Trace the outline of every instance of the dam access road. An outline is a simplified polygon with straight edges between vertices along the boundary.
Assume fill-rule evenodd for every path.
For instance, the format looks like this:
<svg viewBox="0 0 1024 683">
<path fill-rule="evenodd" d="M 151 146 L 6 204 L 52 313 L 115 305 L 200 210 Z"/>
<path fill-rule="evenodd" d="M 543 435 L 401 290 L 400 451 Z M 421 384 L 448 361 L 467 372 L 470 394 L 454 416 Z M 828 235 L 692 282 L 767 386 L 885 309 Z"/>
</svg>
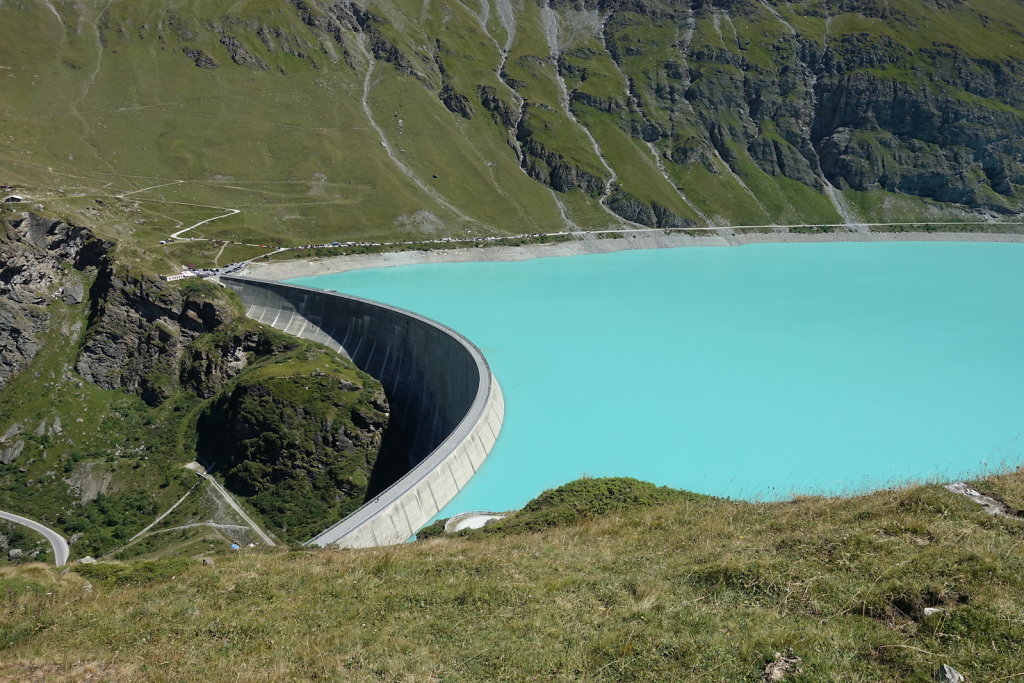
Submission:
<svg viewBox="0 0 1024 683">
<path fill-rule="evenodd" d="M 54 563 L 58 568 L 65 565 L 69 556 L 69 546 L 66 540 L 59 534 L 55 531 L 39 523 L 16 514 L 0 511 L 0 518 L 26 527 L 44 536 L 51 545 L 54 552 Z"/>
</svg>

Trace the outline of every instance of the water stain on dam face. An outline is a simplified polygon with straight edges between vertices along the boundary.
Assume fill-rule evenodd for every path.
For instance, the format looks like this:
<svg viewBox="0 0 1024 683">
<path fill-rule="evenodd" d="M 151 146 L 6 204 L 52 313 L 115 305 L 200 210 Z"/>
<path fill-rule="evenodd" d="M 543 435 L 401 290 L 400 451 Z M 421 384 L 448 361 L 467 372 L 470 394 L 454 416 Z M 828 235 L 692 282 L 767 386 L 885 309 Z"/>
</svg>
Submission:
<svg viewBox="0 0 1024 683">
<path fill-rule="evenodd" d="M 831 494 L 875 488 L 911 480 L 950 480 L 1024 462 L 1020 437 L 1024 425 L 1024 245 L 969 243 L 762 244 L 731 249 L 669 249 L 505 263 L 452 263 L 358 271 L 298 280 L 305 285 L 340 290 L 420 312 L 467 335 L 483 349 L 508 394 L 508 413 L 501 439 L 479 472 L 440 515 L 475 509 L 499 510 L 517 508 L 543 490 L 582 476 L 626 475 L 710 494 L 751 499 L 780 499 L 795 494 Z"/>
</svg>

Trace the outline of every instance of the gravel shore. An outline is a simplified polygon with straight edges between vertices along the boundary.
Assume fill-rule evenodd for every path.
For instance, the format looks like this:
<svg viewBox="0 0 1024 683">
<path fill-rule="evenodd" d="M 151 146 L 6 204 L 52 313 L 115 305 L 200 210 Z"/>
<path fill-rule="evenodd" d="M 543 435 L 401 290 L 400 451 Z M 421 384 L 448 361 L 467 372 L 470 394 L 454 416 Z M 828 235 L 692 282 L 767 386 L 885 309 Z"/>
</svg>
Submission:
<svg viewBox="0 0 1024 683">
<path fill-rule="evenodd" d="M 350 270 L 446 262 L 511 261 L 601 253 L 633 249 L 650 249 L 684 247 L 721 247 L 765 243 L 931 241 L 954 242 L 1024 242 L 1024 234 L 975 232 L 875 232 L 849 231 L 821 233 L 798 233 L 780 230 L 771 232 L 731 234 L 727 231 L 705 236 L 693 236 L 682 233 L 645 232 L 641 234 L 610 238 L 589 236 L 556 243 L 515 246 L 487 246 L 426 250 L 416 250 L 292 260 L 250 264 L 245 274 L 261 280 L 279 280 L 343 272 Z"/>
</svg>

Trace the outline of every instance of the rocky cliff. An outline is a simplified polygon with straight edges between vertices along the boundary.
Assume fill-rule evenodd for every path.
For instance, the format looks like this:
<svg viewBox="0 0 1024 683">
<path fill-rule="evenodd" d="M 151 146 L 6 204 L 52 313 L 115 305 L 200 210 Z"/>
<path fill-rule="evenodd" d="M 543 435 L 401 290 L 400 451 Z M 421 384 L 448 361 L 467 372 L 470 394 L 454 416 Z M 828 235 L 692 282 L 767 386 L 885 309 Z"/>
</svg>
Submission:
<svg viewBox="0 0 1024 683">
<path fill-rule="evenodd" d="M 232 292 L 200 280 L 169 283 L 118 256 L 113 244 L 99 239 L 89 229 L 24 213 L 4 222 L 0 245 L 0 508 L 16 510 L 65 530 L 84 554 L 95 554 L 121 544 L 187 491 L 194 483 L 181 466 L 201 452 L 210 462 L 228 457 L 232 465 L 219 468 L 239 495 L 250 496 L 270 527 L 287 539 L 304 540 L 362 503 L 388 421 L 388 405 L 379 384 L 333 352 L 245 319 Z M 197 430 L 194 422 L 207 404 L 206 417 Z"/>
<path fill-rule="evenodd" d="M 70 305 L 81 304 L 85 297 L 85 283 L 95 277 L 105 260 L 111 245 L 98 239 L 87 229 L 25 213 L 8 221 L 0 221 L 0 391 L 14 374 L 24 369 L 37 353 L 49 328 L 50 315 L 46 305 L 57 297 Z"/>
<path fill-rule="evenodd" d="M 230 322 L 237 314 L 229 304 L 228 297 L 213 286 L 168 284 L 151 275 L 145 275 L 126 267 L 111 266 L 104 269 L 91 290 L 92 308 L 89 328 L 76 365 L 78 372 L 87 380 L 105 389 L 121 389 L 137 393 L 150 405 L 159 405 L 178 389 L 181 361 L 188 345 L 202 335 L 211 333 Z"/>
<path fill-rule="evenodd" d="M 48 304 L 55 299 L 69 305 L 82 305 L 86 333 L 75 359 L 75 368 L 84 379 L 104 389 L 123 390 L 141 395 L 150 405 L 158 405 L 181 386 L 181 374 L 186 373 L 186 385 L 202 395 L 211 381 L 216 386 L 245 367 L 232 365 L 246 351 L 259 347 L 260 334 L 252 330 L 234 339 L 223 332 L 239 315 L 228 294 L 212 284 L 197 281 L 177 285 L 120 263 L 111 256 L 114 244 L 97 238 L 91 229 L 27 213 L 2 223 L 4 232 L 0 236 L 0 389 L 16 373 L 26 368 L 43 344 L 52 319 Z M 189 344 L 218 329 L 223 342 L 216 349 L 222 356 L 197 375 L 194 352 L 190 352 L 187 372 L 182 366 Z"/>
<path fill-rule="evenodd" d="M 651 116 L 668 113 L 667 121 L 684 112 L 697 119 L 705 160 L 719 156 L 736 172 L 741 170 L 737 157 L 746 154 L 765 174 L 786 176 L 818 191 L 826 186 L 863 191 L 881 189 L 1005 214 L 1020 210 L 1020 186 L 1024 180 L 1024 117 L 1018 108 L 1024 85 L 1024 70 L 1016 60 L 973 59 L 963 47 L 937 42 L 916 50 L 885 35 L 861 32 L 822 37 L 797 30 L 780 15 L 775 17 L 783 32 L 769 46 L 738 42 L 721 50 L 708 46 L 679 52 L 680 60 L 643 73 L 652 93 Z M 725 3 L 720 7 L 703 5 L 672 15 L 679 21 L 711 17 L 715 21 L 747 20 L 771 5 Z M 868 15 L 882 11 L 887 21 L 908 21 L 867 3 L 854 11 Z M 768 47 L 771 59 L 756 53 Z M 673 137 L 671 127 L 661 135 Z"/>
</svg>

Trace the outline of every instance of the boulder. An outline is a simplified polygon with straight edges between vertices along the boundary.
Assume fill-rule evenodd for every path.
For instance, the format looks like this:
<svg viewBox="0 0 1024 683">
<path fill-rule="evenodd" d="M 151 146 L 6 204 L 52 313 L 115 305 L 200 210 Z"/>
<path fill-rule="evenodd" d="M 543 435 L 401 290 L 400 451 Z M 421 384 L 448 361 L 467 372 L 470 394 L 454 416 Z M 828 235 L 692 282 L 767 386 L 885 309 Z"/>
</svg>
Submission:
<svg viewBox="0 0 1024 683">
<path fill-rule="evenodd" d="M 21 454 L 25 446 L 25 441 L 19 440 L 9 444 L 0 440 L 0 463 L 7 465 L 12 464 Z"/>
<path fill-rule="evenodd" d="M 80 304 L 84 299 L 84 284 L 79 280 L 75 279 L 65 284 L 62 289 L 61 296 L 63 301 L 68 304 Z"/>
<path fill-rule="evenodd" d="M 965 683 L 966 679 L 961 673 L 947 664 L 943 664 L 935 673 L 933 677 L 936 682 L 943 683 Z"/>
</svg>

